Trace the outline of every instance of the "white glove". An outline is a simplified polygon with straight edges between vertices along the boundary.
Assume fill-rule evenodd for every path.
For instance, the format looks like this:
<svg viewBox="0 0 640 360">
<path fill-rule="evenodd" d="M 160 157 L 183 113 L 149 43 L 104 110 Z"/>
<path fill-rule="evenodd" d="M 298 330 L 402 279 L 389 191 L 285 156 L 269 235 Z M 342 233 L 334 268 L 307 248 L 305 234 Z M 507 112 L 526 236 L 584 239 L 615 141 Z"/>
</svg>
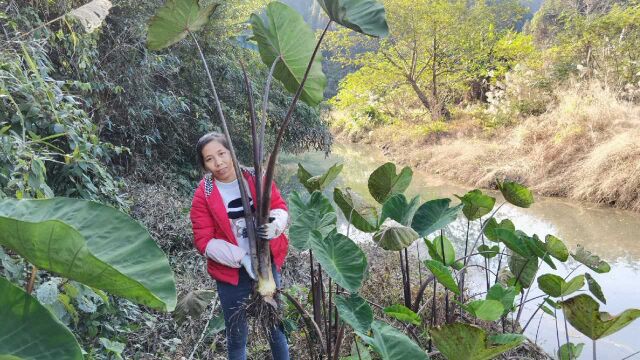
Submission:
<svg viewBox="0 0 640 360">
<path fill-rule="evenodd" d="M 269 223 L 262 225 L 257 228 L 257 233 L 259 237 L 266 240 L 270 240 L 281 235 L 286 227 L 288 220 L 288 215 L 287 211 L 280 209 L 275 209 L 270 211 Z"/>
<path fill-rule="evenodd" d="M 241 265 L 241 261 L 246 254 L 246 251 L 239 247 L 224 240 L 216 239 L 214 238 L 209 241 L 206 247 L 205 252 L 206 256 L 216 262 L 232 268 L 239 268 Z"/>
<path fill-rule="evenodd" d="M 244 256 L 240 262 L 240 263 L 245 269 L 249 276 L 254 280 L 256 280 L 256 277 L 253 271 L 251 263 L 251 258 L 249 254 L 248 254 Z"/>
</svg>

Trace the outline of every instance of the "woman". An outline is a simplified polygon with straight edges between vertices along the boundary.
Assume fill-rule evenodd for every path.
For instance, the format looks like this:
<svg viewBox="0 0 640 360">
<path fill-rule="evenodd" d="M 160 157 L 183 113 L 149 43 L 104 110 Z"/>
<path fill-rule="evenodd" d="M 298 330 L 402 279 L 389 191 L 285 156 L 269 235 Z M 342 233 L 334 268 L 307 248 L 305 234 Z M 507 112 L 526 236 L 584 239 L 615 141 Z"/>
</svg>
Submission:
<svg viewBox="0 0 640 360">
<path fill-rule="evenodd" d="M 228 358 L 231 360 L 246 359 L 246 348 L 248 329 L 244 304 L 251 294 L 256 276 L 253 274 L 245 219 L 236 175 L 228 144 L 224 136 L 216 131 L 201 137 L 196 146 L 198 164 L 207 173 L 195 191 L 190 214 L 194 236 L 194 243 L 199 252 L 207 257 L 207 268 L 209 273 L 216 282 L 226 327 Z M 263 225 L 257 229 L 259 237 L 269 242 L 272 258 L 274 278 L 278 287 L 280 286 L 280 272 L 287 253 L 288 241 L 283 233 L 288 220 L 287 207 L 277 188 L 273 183 L 270 211 L 270 223 Z M 268 331 L 273 360 L 288 360 L 289 356 L 286 338 L 281 326 Z M 243 169 L 242 174 L 248 185 L 251 199 L 255 198 L 255 175 L 251 170 Z M 251 200 L 252 211 L 254 207 Z"/>
</svg>

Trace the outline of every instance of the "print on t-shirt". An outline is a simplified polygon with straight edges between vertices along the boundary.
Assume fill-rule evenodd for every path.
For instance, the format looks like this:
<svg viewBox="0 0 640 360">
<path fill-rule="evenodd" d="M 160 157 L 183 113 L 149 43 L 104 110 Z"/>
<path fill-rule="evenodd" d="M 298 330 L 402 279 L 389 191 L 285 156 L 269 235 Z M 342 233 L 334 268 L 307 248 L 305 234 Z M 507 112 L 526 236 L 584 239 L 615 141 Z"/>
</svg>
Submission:
<svg viewBox="0 0 640 360">
<path fill-rule="evenodd" d="M 241 198 L 237 198 L 232 200 L 228 203 L 226 207 L 228 216 L 231 222 L 231 226 L 237 239 L 246 238 L 246 221 L 244 215 L 244 210 L 242 206 Z M 253 203 L 250 197 L 250 204 L 252 212 L 254 211 Z"/>
</svg>

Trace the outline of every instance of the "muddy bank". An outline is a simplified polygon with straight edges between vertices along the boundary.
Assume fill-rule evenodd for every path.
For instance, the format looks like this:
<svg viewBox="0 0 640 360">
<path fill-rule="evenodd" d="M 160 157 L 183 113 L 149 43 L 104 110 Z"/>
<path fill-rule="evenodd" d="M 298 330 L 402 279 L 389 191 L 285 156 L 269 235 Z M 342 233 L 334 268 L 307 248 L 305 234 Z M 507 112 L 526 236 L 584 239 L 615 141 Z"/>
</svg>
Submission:
<svg viewBox="0 0 640 360">
<path fill-rule="evenodd" d="M 540 195 L 567 198 L 616 208 L 640 211 L 640 106 L 621 102 L 600 94 L 593 96 L 575 93 L 563 97 L 554 109 L 542 115 L 522 120 L 517 125 L 495 131 L 490 134 L 474 128 L 469 119 L 450 123 L 448 130 L 435 136 L 420 137 L 411 132 L 413 124 L 399 123 L 374 129 L 359 137 L 350 136 L 348 140 L 337 128 L 336 135 L 342 141 L 356 141 L 380 147 L 389 158 L 398 163 L 425 170 L 472 187 L 494 189 L 496 178 L 505 178 L 522 182 Z"/>
</svg>

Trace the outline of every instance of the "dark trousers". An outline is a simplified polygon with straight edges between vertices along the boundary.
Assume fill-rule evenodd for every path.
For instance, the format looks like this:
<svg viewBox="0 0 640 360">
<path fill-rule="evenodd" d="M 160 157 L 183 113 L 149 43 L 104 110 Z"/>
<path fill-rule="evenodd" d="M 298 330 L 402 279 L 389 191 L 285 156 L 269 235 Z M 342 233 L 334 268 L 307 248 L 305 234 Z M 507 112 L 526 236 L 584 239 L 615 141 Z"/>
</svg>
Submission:
<svg viewBox="0 0 640 360">
<path fill-rule="evenodd" d="M 239 270 L 240 275 L 237 287 L 227 283 L 217 282 L 217 287 L 225 321 L 227 342 L 228 360 L 246 360 L 246 348 L 248 333 L 246 314 L 243 306 L 252 293 L 253 281 L 249 276 L 242 266 Z M 273 328 L 269 332 L 269 341 L 272 355 L 274 360 L 289 360 L 289 353 L 287 341 L 283 331 L 282 325 Z M 273 272 L 276 286 L 280 288 L 280 275 L 273 266 Z"/>
</svg>

